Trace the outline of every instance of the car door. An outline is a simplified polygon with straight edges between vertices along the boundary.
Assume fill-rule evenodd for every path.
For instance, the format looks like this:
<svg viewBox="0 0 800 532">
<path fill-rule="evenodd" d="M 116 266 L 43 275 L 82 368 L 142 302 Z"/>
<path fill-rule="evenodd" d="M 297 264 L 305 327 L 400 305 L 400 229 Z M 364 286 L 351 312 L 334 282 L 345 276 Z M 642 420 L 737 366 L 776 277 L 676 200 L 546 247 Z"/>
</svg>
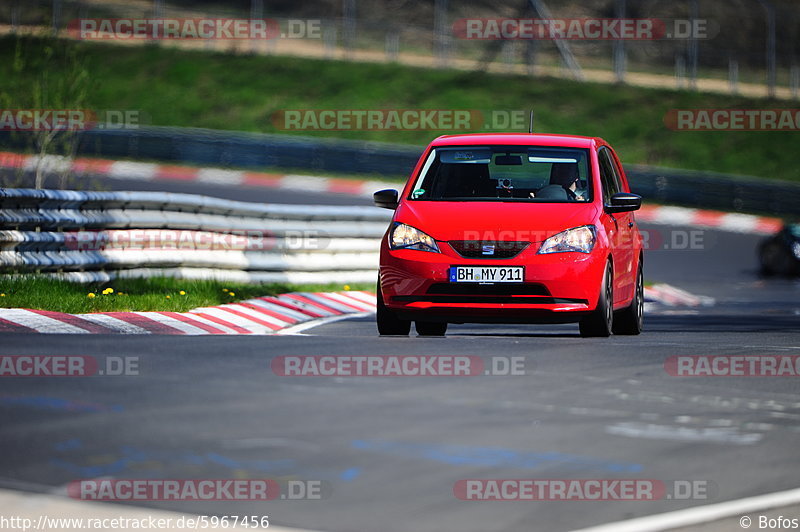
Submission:
<svg viewBox="0 0 800 532">
<path fill-rule="evenodd" d="M 641 239 L 636 222 L 635 212 L 631 211 L 619 214 L 624 215 L 625 241 L 625 249 L 628 256 L 627 267 L 627 277 L 625 285 L 629 288 L 624 291 L 627 297 L 633 297 L 635 290 L 637 268 L 641 243 Z M 620 192 L 630 192 L 626 174 L 619 158 L 612 148 L 608 147 L 608 151 L 619 185 Z"/>
<path fill-rule="evenodd" d="M 613 213 L 604 212 L 602 216 L 610 242 L 612 255 L 614 263 L 614 302 L 617 304 L 632 297 L 635 279 L 635 272 L 633 272 L 633 218 L 631 212 Z M 603 190 L 603 203 L 609 205 L 611 196 L 622 191 L 621 173 L 617 166 L 616 158 L 612 151 L 607 146 L 601 146 L 598 150 L 598 159 Z"/>
</svg>

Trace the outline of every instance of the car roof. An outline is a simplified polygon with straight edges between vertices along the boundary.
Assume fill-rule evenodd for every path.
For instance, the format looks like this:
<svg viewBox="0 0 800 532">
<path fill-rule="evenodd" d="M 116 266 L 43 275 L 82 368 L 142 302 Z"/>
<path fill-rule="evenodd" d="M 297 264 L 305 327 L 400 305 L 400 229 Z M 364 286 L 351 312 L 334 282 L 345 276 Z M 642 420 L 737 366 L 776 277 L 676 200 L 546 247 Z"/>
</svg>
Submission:
<svg viewBox="0 0 800 532">
<path fill-rule="evenodd" d="M 447 135 L 436 138 L 430 145 L 435 146 L 495 145 L 537 145 L 582 148 L 590 148 L 601 145 L 608 145 L 603 139 L 596 137 L 590 137 L 571 135 L 552 134 L 508 133 L 473 133 L 471 134 Z"/>
</svg>

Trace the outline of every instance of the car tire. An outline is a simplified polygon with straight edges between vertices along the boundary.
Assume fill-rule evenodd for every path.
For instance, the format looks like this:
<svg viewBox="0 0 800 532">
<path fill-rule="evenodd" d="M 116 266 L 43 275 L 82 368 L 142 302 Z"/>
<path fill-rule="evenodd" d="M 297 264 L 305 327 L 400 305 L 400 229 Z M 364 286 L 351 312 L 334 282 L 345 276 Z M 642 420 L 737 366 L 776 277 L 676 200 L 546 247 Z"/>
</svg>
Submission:
<svg viewBox="0 0 800 532">
<path fill-rule="evenodd" d="M 792 274 L 794 267 L 794 261 L 787 251 L 782 247 L 780 243 L 774 240 L 771 240 L 764 243 L 760 249 L 760 254 L 761 274 L 765 276 L 770 276 L 774 275 L 783 276 L 788 276 Z"/>
<path fill-rule="evenodd" d="M 448 322 L 438 322 L 416 321 L 415 326 L 417 333 L 421 336 L 444 336 L 448 326 Z"/>
<path fill-rule="evenodd" d="M 590 314 L 582 319 L 579 324 L 580 333 L 582 337 L 608 337 L 612 334 L 614 317 L 613 306 L 613 271 L 611 262 L 608 262 L 606 270 L 603 279 L 596 309 Z"/>
<path fill-rule="evenodd" d="M 398 335 L 405 336 L 409 335 L 411 327 L 411 321 L 399 319 L 396 314 L 387 308 L 384 303 L 381 292 L 380 284 L 378 282 L 377 291 L 376 320 L 378 331 L 380 336 L 393 335 Z"/>
<path fill-rule="evenodd" d="M 618 312 L 614 317 L 613 326 L 612 330 L 614 334 L 625 335 L 638 335 L 643 331 L 644 312 L 644 284 L 642 267 L 640 263 L 637 274 L 634 297 L 630 306 L 623 310 Z"/>
</svg>

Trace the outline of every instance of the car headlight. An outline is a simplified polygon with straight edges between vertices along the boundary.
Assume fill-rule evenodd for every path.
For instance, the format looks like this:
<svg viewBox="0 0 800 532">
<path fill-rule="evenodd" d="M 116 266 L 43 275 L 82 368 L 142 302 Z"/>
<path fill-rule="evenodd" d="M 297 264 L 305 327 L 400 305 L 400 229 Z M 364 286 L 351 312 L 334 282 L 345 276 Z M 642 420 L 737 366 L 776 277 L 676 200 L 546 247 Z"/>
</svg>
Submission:
<svg viewBox="0 0 800 532">
<path fill-rule="evenodd" d="M 552 236 L 543 242 L 537 254 L 542 254 L 568 252 L 573 252 L 590 253 L 595 245 L 596 239 L 596 230 L 594 226 L 588 225 L 569 229 Z"/>
<path fill-rule="evenodd" d="M 800 260 L 800 242 L 794 242 L 792 245 L 792 249 L 793 253 L 798 260 Z"/>
<path fill-rule="evenodd" d="M 434 239 L 425 233 L 409 225 L 399 223 L 392 229 L 389 240 L 391 249 L 411 249 L 439 253 L 440 251 Z"/>
</svg>

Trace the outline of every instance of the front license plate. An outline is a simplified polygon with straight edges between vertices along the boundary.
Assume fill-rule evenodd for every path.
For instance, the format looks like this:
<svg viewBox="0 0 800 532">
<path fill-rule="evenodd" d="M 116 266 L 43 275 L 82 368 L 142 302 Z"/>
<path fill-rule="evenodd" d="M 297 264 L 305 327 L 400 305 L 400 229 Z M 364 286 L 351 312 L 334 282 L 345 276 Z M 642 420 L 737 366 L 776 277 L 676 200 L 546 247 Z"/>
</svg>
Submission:
<svg viewBox="0 0 800 532">
<path fill-rule="evenodd" d="M 461 266 L 454 266 L 449 268 L 449 278 L 450 282 L 470 282 L 487 283 L 510 282 L 524 282 L 524 267 L 520 266 L 506 267 L 489 266 L 485 267 Z"/>
</svg>

